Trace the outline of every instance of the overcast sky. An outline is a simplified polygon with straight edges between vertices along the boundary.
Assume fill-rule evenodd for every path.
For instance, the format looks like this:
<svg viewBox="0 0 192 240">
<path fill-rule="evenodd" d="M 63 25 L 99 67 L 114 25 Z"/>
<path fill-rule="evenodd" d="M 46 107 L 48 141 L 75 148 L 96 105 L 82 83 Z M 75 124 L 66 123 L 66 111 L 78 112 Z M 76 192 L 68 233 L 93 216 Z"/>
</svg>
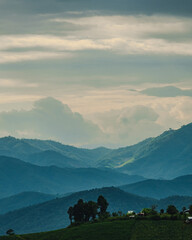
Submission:
<svg viewBox="0 0 192 240">
<path fill-rule="evenodd" d="M 0 0 L 0 137 L 10 135 L 21 138 L 34 138 L 58 140 L 66 144 L 81 146 L 95 147 L 100 145 L 112 147 L 124 146 L 136 143 L 146 138 L 156 136 L 170 128 L 175 129 L 192 121 L 192 1 L 188 0 L 97 0 Z"/>
</svg>

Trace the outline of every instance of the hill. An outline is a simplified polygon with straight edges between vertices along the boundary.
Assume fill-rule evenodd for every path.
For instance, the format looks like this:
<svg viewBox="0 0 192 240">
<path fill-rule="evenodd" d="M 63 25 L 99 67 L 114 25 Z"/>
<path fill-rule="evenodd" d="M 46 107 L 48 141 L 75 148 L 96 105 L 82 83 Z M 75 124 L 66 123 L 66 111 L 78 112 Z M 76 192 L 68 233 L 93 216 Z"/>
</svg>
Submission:
<svg viewBox="0 0 192 240">
<path fill-rule="evenodd" d="M 55 231 L 36 234 L 31 234 L 20 236 L 15 236 L 14 239 L 39 240 L 71 240 L 75 239 L 82 240 L 126 240 L 167 240 L 180 239 L 191 240 L 192 232 L 191 225 L 186 225 L 181 221 L 173 221 L 167 220 L 159 221 L 139 220 L 141 221 L 129 220 L 113 221 L 100 222 L 92 224 L 85 224 L 75 227 Z M 14 237 L 0 237 L 0 240 L 12 240 Z"/>
<path fill-rule="evenodd" d="M 50 150 L 45 150 L 47 151 L 43 151 L 36 153 L 34 153 L 29 155 L 24 158 L 25 161 L 39 166 L 57 166 L 62 168 L 73 167 L 77 168 L 79 167 L 83 167 L 86 165 L 79 161 L 65 156 L 59 152 L 54 151 Z"/>
<path fill-rule="evenodd" d="M 60 166 L 69 167 L 73 166 L 78 167 L 92 167 L 96 164 L 97 160 L 104 156 L 104 155 L 112 150 L 105 148 L 99 148 L 91 150 L 87 149 L 72 147 L 74 146 L 65 145 L 61 144 L 61 143 L 49 140 L 27 139 L 18 139 L 10 136 L 6 137 L 0 138 L 0 155 L 18 158 L 22 160 L 40 165 L 45 165 L 47 166 L 51 164 L 57 166 L 62 167 Z M 64 163 L 61 162 L 64 161 Z"/>
<path fill-rule="evenodd" d="M 162 198 L 175 195 L 186 196 L 192 196 L 192 188 L 191 190 L 192 182 L 192 175 L 188 175 L 180 177 L 179 177 L 172 180 L 146 180 L 139 182 L 122 186 L 119 188 L 127 192 L 135 194 L 146 197 L 150 197 L 159 199 Z"/>
<path fill-rule="evenodd" d="M 51 200 L 57 197 L 55 196 L 57 195 L 51 195 L 35 192 L 24 192 L 7 198 L 0 199 L 0 214 L 4 214 L 11 211 L 29 206 L 44 202 Z"/>
<path fill-rule="evenodd" d="M 142 180 L 142 177 L 134 176 L 130 176 L 126 174 L 123 174 L 113 170 L 107 169 L 81 168 L 59 168 L 54 166 L 48 167 L 42 167 L 30 164 L 17 159 L 8 157 L 0 156 L 0 198 L 6 197 L 27 191 L 40 192 L 48 194 L 62 194 L 70 192 L 73 192 L 90 189 L 98 187 L 111 186 L 116 186 L 121 185 L 125 183 L 131 183 Z"/>
<path fill-rule="evenodd" d="M 0 215 L 0 234 L 3 234 L 6 230 L 10 228 L 14 229 L 18 233 L 22 233 L 39 232 L 62 228 L 66 227 L 69 223 L 67 212 L 68 208 L 76 203 L 80 198 L 86 201 L 91 200 L 96 201 L 99 195 L 103 195 L 109 203 L 109 212 L 119 211 L 126 212 L 129 210 L 141 211 L 140 210 L 145 207 L 149 207 L 157 202 L 156 200 L 147 198 L 140 197 L 132 194 L 126 193 L 119 189 L 111 187 L 113 188 L 109 188 L 97 189 L 75 193 L 69 196 L 52 200 L 44 203 L 14 211 L 4 215 Z"/>
<path fill-rule="evenodd" d="M 47 166 L 54 165 L 60 167 L 73 167 L 106 168 L 116 169 L 121 172 L 133 175 L 139 175 L 148 178 L 157 179 L 161 178 L 166 179 L 171 179 L 179 176 L 191 174 L 192 170 L 192 123 L 175 130 L 171 130 L 167 131 L 155 138 L 150 138 L 135 145 L 117 149 L 109 149 L 105 148 L 89 149 L 78 148 L 70 146 L 64 145 L 60 143 L 49 140 L 23 139 L 18 139 L 11 137 L 0 138 L 0 155 L 4 155 L 19 158 L 27 162 L 42 166 Z"/>
<path fill-rule="evenodd" d="M 80 199 L 87 201 L 91 200 L 96 201 L 99 195 L 103 195 L 109 203 L 109 207 L 108 209 L 111 213 L 121 211 L 126 214 L 128 210 L 133 210 L 137 212 L 141 211 L 144 207 L 150 207 L 153 205 L 158 205 L 158 210 L 162 209 L 166 209 L 168 205 L 173 204 L 181 211 L 183 206 L 188 207 L 192 202 L 192 197 L 183 197 L 177 196 L 171 197 L 164 199 L 158 200 L 150 198 L 146 198 L 138 196 L 133 194 L 127 193 L 117 188 L 112 187 L 110 188 L 94 189 L 92 190 L 84 191 L 72 194 L 66 197 L 59 198 L 36 205 L 17 210 L 0 216 L 0 234 L 4 234 L 6 230 L 10 228 L 14 229 L 18 233 L 26 233 L 47 231 L 66 227 L 69 223 L 67 212 L 68 208 L 76 203 Z"/>
<path fill-rule="evenodd" d="M 192 123 L 177 130 L 170 130 L 165 132 L 161 135 L 155 138 L 148 139 L 145 141 L 133 146 L 125 148 L 121 148 L 117 150 L 114 150 L 103 157 L 102 161 L 99 162 L 98 166 L 107 166 L 117 168 L 121 171 L 131 174 L 135 174 L 143 176 L 147 178 L 160 178 L 171 179 L 180 176 L 184 175 L 191 174 L 192 170 Z"/>
</svg>

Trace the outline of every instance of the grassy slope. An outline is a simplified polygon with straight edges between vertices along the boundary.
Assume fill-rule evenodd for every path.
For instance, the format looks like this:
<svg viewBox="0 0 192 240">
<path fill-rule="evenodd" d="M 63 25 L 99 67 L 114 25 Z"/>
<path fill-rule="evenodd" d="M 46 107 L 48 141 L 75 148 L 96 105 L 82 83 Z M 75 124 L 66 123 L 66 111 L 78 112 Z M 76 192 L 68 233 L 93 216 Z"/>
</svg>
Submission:
<svg viewBox="0 0 192 240">
<path fill-rule="evenodd" d="M 19 236 L 5 237 L 0 237 L 0 240 L 15 240 L 19 239 L 28 240 L 126 240 L 174 240 L 181 240 L 183 239 L 188 240 L 192 240 L 192 225 L 187 225 L 180 221 L 167 221 L 163 220 L 161 221 L 139 220 L 121 220 L 123 221 L 116 220 L 116 221 L 91 224 L 86 224 L 79 226 L 56 231 L 49 232 L 36 234 L 31 234 Z"/>
</svg>

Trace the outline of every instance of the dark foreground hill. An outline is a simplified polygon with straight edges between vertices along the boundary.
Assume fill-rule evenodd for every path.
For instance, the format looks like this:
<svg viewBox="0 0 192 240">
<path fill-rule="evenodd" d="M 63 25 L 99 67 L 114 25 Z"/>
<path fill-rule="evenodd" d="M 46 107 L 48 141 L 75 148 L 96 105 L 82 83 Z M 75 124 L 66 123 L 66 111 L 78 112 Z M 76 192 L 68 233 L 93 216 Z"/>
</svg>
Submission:
<svg viewBox="0 0 192 240">
<path fill-rule="evenodd" d="M 34 192 L 24 192 L 7 198 L 0 199 L 0 214 L 4 214 L 11 211 L 25 207 L 34 205 L 40 203 L 48 201 L 53 199 L 56 198 L 56 195 L 50 195 L 42 193 Z"/>
<path fill-rule="evenodd" d="M 165 211 L 168 205 L 173 204 L 180 210 L 181 210 L 183 206 L 187 207 L 192 204 L 192 197 L 182 197 L 176 196 L 165 199 L 159 201 L 154 199 L 141 197 L 139 196 L 127 193 L 117 188 L 111 187 L 113 188 L 94 189 L 92 190 L 75 193 L 63 198 L 59 198 L 43 203 L 8 213 L 0 216 L 0 234 L 4 234 L 6 230 L 12 228 L 18 233 L 26 233 L 47 231 L 66 227 L 69 223 L 67 212 L 68 208 L 76 203 L 80 199 L 87 201 L 91 200 L 96 201 L 99 195 L 103 195 L 109 203 L 109 207 L 108 209 L 111 213 L 121 211 L 126 214 L 128 210 L 133 210 L 137 212 L 141 211 L 144 207 L 150 207 L 153 205 L 157 205 L 159 211 L 162 207 Z"/>
<path fill-rule="evenodd" d="M 164 198 L 170 196 L 176 195 L 185 196 L 192 196 L 192 187 L 191 189 L 192 183 L 192 175 L 187 175 L 185 176 L 179 177 L 172 180 L 151 180 L 151 179 L 127 185 L 121 186 L 120 189 L 124 190 L 124 191 L 146 197 L 158 198 L 156 199 Z"/>
<path fill-rule="evenodd" d="M 16 232 L 21 233 L 39 232 L 62 228 L 66 227 L 69 223 L 67 212 L 68 208 L 76 203 L 80 198 L 86 201 L 91 200 L 96 201 L 99 195 L 103 195 L 109 203 L 109 212 L 119 211 L 126 212 L 129 210 L 139 211 L 145 207 L 149 207 L 157 202 L 156 200 L 147 198 L 140 197 L 132 194 L 126 193 L 119 189 L 113 187 L 109 188 L 97 189 L 75 193 L 69 196 L 52 200 L 44 203 L 14 211 L 4 215 L 0 216 L 0 234 L 4 234 L 5 231 L 10 228 L 14 229 Z"/>
<path fill-rule="evenodd" d="M 40 192 L 48 194 L 62 194 L 70 192 L 75 192 L 94 188 L 99 187 L 111 186 L 115 186 L 133 182 L 140 181 L 143 177 L 133 176 L 126 175 L 113 170 L 108 169 L 100 170 L 102 169 L 86 168 L 60 168 L 52 166 L 50 167 L 42 167 L 34 165 L 21 161 L 17 159 L 8 157 L 0 156 L 0 198 L 2 198 L 20 193 L 25 191 L 29 191 Z"/>
<path fill-rule="evenodd" d="M 85 224 L 75 227 L 55 231 L 36 234 L 32 234 L 12 237 L 0 237 L 0 240 L 11 240 L 15 239 L 35 240 L 81 240 L 142 240 L 180 240 L 184 239 L 187 240 L 191 240 L 192 232 L 192 226 L 184 224 L 183 221 L 177 221 L 165 220 L 161 221 L 141 220 L 117 220 L 115 221 L 110 221 L 102 222 L 91 224 Z"/>
</svg>

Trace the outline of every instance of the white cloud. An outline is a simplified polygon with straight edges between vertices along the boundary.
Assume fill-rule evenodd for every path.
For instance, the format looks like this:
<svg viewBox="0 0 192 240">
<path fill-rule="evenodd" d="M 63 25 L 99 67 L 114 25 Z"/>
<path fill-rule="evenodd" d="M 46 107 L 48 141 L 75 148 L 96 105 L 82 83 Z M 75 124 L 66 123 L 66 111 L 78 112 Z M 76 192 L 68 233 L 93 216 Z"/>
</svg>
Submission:
<svg viewBox="0 0 192 240">
<path fill-rule="evenodd" d="M 68 106 L 63 104 L 59 101 L 52 98 L 46 98 L 35 102 L 32 110 L 26 111 L 22 110 L 18 111 L 2 112 L 0 114 L 0 131 L 1 135 L 5 132 L 17 137 L 35 137 L 43 139 L 53 139 L 61 141 L 65 143 L 72 144 L 85 144 L 97 141 L 98 137 L 102 138 L 102 133 L 98 126 L 89 121 L 86 121 L 80 114 L 72 112 Z"/>
<path fill-rule="evenodd" d="M 113 110 L 100 114 L 95 114 L 94 116 L 97 123 L 103 130 L 108 136 L 108 143 L 116 145 L 118 144 L 124 146 L 134 144 L 147 138 L 150 137 L 156 136 L 161 133 L 165 129 L 157 123 L 159 116 L 152 108 L 140 105 L 136 105 L 136 106 L 124 108 L 119 110 Z"/>
<path fill-rule="evenodd" d="M 72 51 L 95 50 L 104 50 L 122 54 L 147 54 L 170 55 L 192 55 L 192 38 L 189 38 L 190 34 L 192 37 L 192 18 L 186 18 L 159 16 L 92 16 L 90 17 L 68 18 L 50 20 L 59 24 L 66 23 L 72 24 L 76 27 L 75 29 L 67 30 L 66 34 L 60 36 L 50 35 L 37 35 L 33 34 L 23 35 L 4 35 L 0 36 L 0 50 L 3 51 L 17 48 L 21 49 L 28 48 L 39 48 L 49 49 L 49 52 L 42 53 L 34 52 L 30 52 L 31 57 L 24 53 L 16 53 L 21 55 L 15 57 L 13 53 L 6 52 L 7 56 L 3 52 L 0 53 L 3 57 L 1 62 L 17 61 L 14 59 L 22 59 L 31 60 L 49 58 L 55 58 L 62 57 L 62 53 L 57 51 Z M 170 36 L 174 36 L 174 40 L 169 41 Z M 189 37 L 185 41 L 185 35 Z M 184 40 L 178 40 L 182 37 Z"/>
<path fill-rule="evenodd" d="M 0 87 L 3 88 L 34 88 L 38 87 L 38 84 L 36 83 L 27 83 L 27 82 L 15 79 L 0 79 Z"/>
<path fill-rule="evenodd" d="M 3 51 L 5 52 L 0 52 L 0 64 L 10 63 L 26 61 L 30 61 L 48 59 L 55 59 L 68 58 L 72 57 L 72 54 L 68 53 L 49 52 L 39 52 L 35 51 L 19 52 L 7 52 Z"/>
</svg>

